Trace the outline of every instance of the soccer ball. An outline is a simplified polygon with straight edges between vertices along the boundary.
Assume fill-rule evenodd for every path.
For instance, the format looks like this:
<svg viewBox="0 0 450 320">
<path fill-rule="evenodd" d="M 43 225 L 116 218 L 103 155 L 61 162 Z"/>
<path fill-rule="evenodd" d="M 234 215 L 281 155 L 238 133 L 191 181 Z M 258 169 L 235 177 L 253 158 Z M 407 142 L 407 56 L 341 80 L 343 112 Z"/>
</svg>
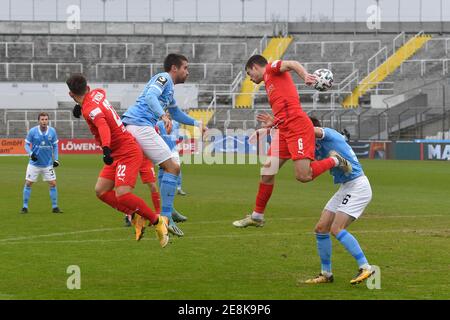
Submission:
<svg viewBox="0 0 450 320">
<path fill-rule="evenodd" d="M 318 79 L 314 86 L 315 89 L 319 91 L 326 91 L 330 89 L 332 87 L 334 79 L 333 78 L 333 74 L 330 70 L 326 69 L 318 69 L 312 74 L 316 75 Z"/>
</svg>

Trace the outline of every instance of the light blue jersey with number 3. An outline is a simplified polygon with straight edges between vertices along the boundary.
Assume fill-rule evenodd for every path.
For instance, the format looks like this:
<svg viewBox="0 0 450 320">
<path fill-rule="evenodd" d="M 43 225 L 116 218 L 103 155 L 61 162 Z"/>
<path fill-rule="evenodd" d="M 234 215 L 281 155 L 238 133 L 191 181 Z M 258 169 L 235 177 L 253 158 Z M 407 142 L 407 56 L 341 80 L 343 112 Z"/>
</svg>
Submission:
<svg viewBox="0 0 450 320">
<path fill-rule="evenodd" d="M 347 175 L 339 168 L 334 168 L 330 170 L 331 175 L 333 175 L 335 184 L 341 184 L 355 179 L 360 176 L 364 175 L 364 173 L 361 165 L 357 158 L 357 157 L 350 145 L 346 142 L 344 137 L 340 133 L 333 129 L 329 128 L 322 128 L 324 136 L 320 139 L 316 138 L 316 149 L 315 151 L 317 160 L 323 159 L 327 157 L 330 151 L 335 150 L 342 156 L 351 163 L 352 167 L 352 172 Z"/>
</svg>

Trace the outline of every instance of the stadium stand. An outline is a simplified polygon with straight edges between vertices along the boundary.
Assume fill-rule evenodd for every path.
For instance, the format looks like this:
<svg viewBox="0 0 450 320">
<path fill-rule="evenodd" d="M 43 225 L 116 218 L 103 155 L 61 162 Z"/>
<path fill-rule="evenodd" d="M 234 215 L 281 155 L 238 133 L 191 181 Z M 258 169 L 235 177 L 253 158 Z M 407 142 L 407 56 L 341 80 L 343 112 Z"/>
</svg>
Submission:
<svg viewBox="0 0 450 320">
<path fill-rule="evenodd" d="M 62 83 L 71 72 L 84 72 L 90 80 L 107 86 L 116 83 L 131 87 L 145 83 L 152 74 L 162 70 L 161 61 L 168 52 L 179 52 L 188 56 L 190 61 L 190 74 L 188 83 L 198 86 L 198 109 L 189 110 L 191 114 L 207 123 L 209 127 L 247 129 L 256 127 L 255 113 L 270 108 L 263 87 L 243 93 L 248 96 L 239 98 L 245 79 L 244 64 L 251 54 L 265 52 L 274 34 L 215 35 L 121 34 L 49 34 L 37 33 L 0 34 L 0 83 Z M 419 136 L 432 135 L 442 130 L 442 126 L 431 129 L 433 121 L 439 122 L 446 114 L 441 107 L 446 94 L 436 93 L 436 87 L 428 84 L 437 79 L 445 79 L 449 74 L 448 66 L 450 58 L 450 37 L 434 32 L 432 38 L 420 35 L 415 37 L 419 30 L 405 34 L 398 32 L 375 33 L 323 32 L 319 33 L 299 32 L 289 35 L 289 40 L 279 55 L 271 58 L 295 59 L 302 62 L 310 73 L 319 68 L 329 68 L 334 74 L 334 85 L 331 91 L 320 93 L 304 86 L 297 76 L 293 75 L 301 95 L 302 105 L 307 112 L 340 129 L 346 128 L 353 136 L 362 139 L 384 139 L 405 137 L 414 125 Z M 56 108 L 51 115 L 54 126 L 66 137 L 88 137 L 89 133 L 79 121 L 72 118 L 68 111 L 72 104 L 62 93 L 56 95 Z M 44 108 L 33 107 L 33 111 L 13 110 L 2 104 L 0 111 L 0 135 L 21 137 L 34 120 L 34 113 Z M 401 55 L 390 72 L 373 81 L 351 99 L 351 94 L 371 72 L 377 71 L 391 55 Z M 127 108 L 125 102 L 116 97 L 113 103 L 117 108 Z M 233 107 L 242 104 L 239 99 L 244 99 L 248 109 L 240 110 Z M 349 110 L 341 109 L 347 98 L 347 106 L 360 106 Z M 412 87 L 418 87 L 413 95 L 403 95 Z M 390 96 L 400 97 L 387 103 L 383 100 Z M 401 46 L 410 48 L 406 55 L 402 55 Z M 426 99 L 421 96 L 419 90 L 426 94 Z M 408 44 L 417 41 L 414 47 Z"/>
</svg>

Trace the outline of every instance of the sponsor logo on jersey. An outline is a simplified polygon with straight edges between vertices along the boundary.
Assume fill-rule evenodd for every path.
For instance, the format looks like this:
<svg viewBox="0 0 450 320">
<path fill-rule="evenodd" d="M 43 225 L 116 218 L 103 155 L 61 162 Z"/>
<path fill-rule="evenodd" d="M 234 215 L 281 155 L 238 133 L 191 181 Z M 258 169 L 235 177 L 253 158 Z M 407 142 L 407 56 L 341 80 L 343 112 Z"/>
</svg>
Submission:
<svg viewBox="0 0 450 320">
<path fill-rule="evenodd" d="M 98 106 L 97 108 L 96 108 L 89 113 L 89 116 L 93 121 L 97 115 L 103 112 L 101 110 Z"/>
<path fill-rule="evenodd" d="M 164 86 L 167 82 L 168 81 L 165 77 L 161 76 L 159 76 L 155 83 L 159 85 L 161 88 L 164 87 Z"/>
</svg>

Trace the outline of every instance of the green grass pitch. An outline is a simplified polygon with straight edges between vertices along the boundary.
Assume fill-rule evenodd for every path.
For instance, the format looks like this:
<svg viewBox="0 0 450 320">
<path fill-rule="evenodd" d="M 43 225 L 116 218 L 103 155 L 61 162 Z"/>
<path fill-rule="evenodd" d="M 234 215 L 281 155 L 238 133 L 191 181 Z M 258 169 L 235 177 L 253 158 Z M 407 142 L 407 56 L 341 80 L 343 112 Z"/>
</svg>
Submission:
<svg viewBox="0 0 450 320">
<path fill-rule="evenodd" d="M 179 225 L 185 233 L 185 238 L 174 238 L 168 247 L 161 249 L 151 228 L 141 242 L 134 241 L 133 229 L 124 227 L 122 214 L 111 209 L 96 199 L 93 189 L 101 163 L 100 156 L 63 156 L 57 174 L 60 207 L 65 211 L 60 215 L 51 213 L 47 185 L 42 182 L 33 185 L 29 215 L 21 215 L 22 191 L 27 159 L 23 157 L 0 157 L 1 176 L 0 193 L 0 299 L 420 299 L 450 299 L 450 287 L 448 279 L 450 268 L 450 225 L 449 164 L 445 162 L 390 161 L 368 160 L 362 162 L 373 188 L 374 197 L 362 218 L 348 228 L 357 237 L 370 262 L 381 268 L 381 289 L 369 290 L 365 284 L 350 286 L 349 281 L 356 273 L 357 265 L 334 238 L 332 255 L 335 283 L 318 286 L 296 285 L 297 280 L 313 276 L 320 271 L 313 229 L 323 207 L 336 189 L 327 173 L 310 184 L 301 184 L 294 180 L 292 163 L 287 164 L 278 175 L 274 192 L 266 212 L 266 226 L 262 228 L 235 229 L 230 223 L 250 212 L 253 207 L 259 172 L 259 165 L 186 165 L 182 167 L 186 197 L 176 196 L 176 208 L 189 217 L 189 221 Z M 67 290 L 67 268 L 72 264 L 81 268 L 81 290 Z M 138 182 L 136 192 L 150 203 L 150 193 Z"/>
</svg>

